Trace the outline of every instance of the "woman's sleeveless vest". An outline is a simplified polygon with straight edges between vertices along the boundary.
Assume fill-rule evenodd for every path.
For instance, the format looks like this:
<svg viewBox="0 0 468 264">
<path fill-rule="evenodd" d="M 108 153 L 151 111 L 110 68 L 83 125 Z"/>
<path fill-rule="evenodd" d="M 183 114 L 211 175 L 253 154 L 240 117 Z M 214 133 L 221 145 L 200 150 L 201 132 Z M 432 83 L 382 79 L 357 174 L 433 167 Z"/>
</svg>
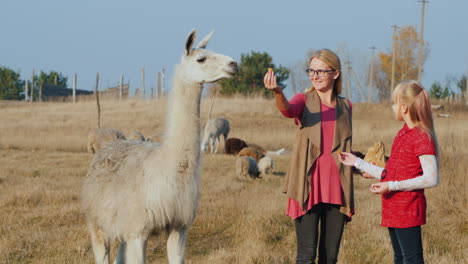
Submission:
<svg viewBox="0 0 468 264">
<path fill-rule="evenodd" d="M 303 113 L 300 126 L 296 133 L 290 164 L 287 173 L 283 192 L 287 194 L 289 198 L 296 200 L 301 204 L 304 210 L 306 210 L 311 182 L 311 169 L 316 160 L 320 156 L 321 142 L 321 104 L 320 99 L 316 91 L 306 93 L 306 102 Z M 343 194 L 343 203 L 340 209 L 342 213 L 350 217 L 354 214 L 354 189 L 353 182 L 352 167 L 343 165 L 337 158 L 338 150 L 345 152 L 351 152 L 352 140 L 352 131 L 351 112 L 347 99 L 337 96 L 336 99 L 336 114 L 333 147 L 332 152 L 340 172 L 340 177 Z"/>
</svg>

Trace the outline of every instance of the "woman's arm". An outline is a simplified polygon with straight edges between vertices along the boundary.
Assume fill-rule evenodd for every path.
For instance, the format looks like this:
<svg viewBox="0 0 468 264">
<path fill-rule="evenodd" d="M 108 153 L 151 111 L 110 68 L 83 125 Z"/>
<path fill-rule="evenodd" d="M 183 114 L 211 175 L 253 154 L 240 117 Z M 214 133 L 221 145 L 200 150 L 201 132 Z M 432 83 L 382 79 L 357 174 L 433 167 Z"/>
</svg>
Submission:
<svg viewBox="0 0 468 264">
<path fill-rule="evenodd" d="M 273 71 L 270 71 L 265 74 L 264 80 L 264 84 L 266 88 L 274 92 L 275 102 L 277 107 L 285 117 L 292 118 L 297 118 L 295 122 L 299 122 L 300 117 L 302 114 L 305 104 L 305 98 L 304 94 L 300 93 L 296 94 L 289 102 L 283 92 L 281 88 L 277 85 L 277 81 Z"/>
<path fill-rule="evenodd" d="M 270 70 L 265 74 L 264 79 L 264 84 L 266 88 L 274 92 L 275 100 L 277 108 L 281 111 L 287 111 L 289 107 L 289 103 L 287 99 L 284 95 L 282 90 L 277 84 L 277 80 L 275 75 L 273 71 Z"/>
<path fill-rule="evenodd" d="M 274 92 L 275 102 L 278 109 L 283 112 L 283 111 L 287 111 L 289 108 L 289 103 L 287 99 L 284 95 L 283 91 L 280 88 L 280 91 L 276 92 L 278 91 L 273 90 Z"/>
<path fill-rule="evenodd" d="M 400 181 L 389 181 L 389 190 L 392 191 L 412 191 L 410 190 L 429 188 L 437 186 L 439 182 L 439 176 L 438 171 L 437 160 L 435 155 L 421 155 L 419 157 L 423 171 L 423 175 L 411 179 Z"/>
</svg>

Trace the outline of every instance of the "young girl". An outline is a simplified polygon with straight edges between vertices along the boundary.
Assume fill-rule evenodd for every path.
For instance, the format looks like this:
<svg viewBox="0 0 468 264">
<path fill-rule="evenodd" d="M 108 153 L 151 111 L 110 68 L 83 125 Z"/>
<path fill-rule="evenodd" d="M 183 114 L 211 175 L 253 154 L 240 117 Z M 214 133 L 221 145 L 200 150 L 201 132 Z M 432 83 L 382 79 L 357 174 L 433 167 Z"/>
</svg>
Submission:
<svg viewBox="0 0 468 264">
<path fill-rule="evenodd" d="M 419 83 L 413 81 L 406 83 L 401 83 L 395 89 L 392 95 L 394 103 L 392 107 L 396 119 L 405 122 L 404 126 L 397 134 L 394 140 L 390 157 L 384 169 L 368 163 L 350 153 L 343 153 L 338 157 L 343 164 L 356 167 L 381 180 L 379 183 L 372 184 L 370 189 L 373 193 L 382 195 L 382 226 L 388 227 L 390 237 L 394 252 L 394 263 L 424 263 L 421 233 L 421 225 L 426 224 L 426 200 L 424 194 L 424 188 L 436 187 L 439 181 L 437 155 L 437 143 L 428 94 Z"/>
</svg>

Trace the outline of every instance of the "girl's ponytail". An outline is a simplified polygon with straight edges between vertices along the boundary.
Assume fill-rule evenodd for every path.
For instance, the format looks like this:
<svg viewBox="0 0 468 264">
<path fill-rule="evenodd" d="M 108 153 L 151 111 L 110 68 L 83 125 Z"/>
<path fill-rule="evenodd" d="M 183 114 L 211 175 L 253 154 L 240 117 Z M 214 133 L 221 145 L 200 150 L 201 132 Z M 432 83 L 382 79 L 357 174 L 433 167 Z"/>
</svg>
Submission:
<svg viewBox="0 0 468 264">
<path fill-rule="evenodd" d="M 427 92 L 421 84 L 415 81 L 411 81 L 411 82 L 403 84 L 399 92 L 400 94 L 399 98 L 402 99 L 402 103 L 406 103 L 409 108 L 409 113 L 412 121 L 416 123 L 416 125 L 428 133 L 431 137 L 435 145 L 437 153 L 438 151 L 438 145 L 434 127 L 434 124 L 431 107 L 430 100 Z"/>
</svg>

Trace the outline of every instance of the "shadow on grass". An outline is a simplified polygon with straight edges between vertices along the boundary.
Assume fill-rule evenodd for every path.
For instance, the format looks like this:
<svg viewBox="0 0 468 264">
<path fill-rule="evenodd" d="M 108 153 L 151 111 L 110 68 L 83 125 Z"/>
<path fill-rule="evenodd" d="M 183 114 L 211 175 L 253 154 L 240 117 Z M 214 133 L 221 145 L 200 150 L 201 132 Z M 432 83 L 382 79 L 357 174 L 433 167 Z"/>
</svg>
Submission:
<svg viewBox="0 0 468 264">
<path fill-rule="evenodd" d="M 282 177 L 286 175 L 286 172 L 273 172 L 272 175 L 278 176 Z"/>
</svg>

